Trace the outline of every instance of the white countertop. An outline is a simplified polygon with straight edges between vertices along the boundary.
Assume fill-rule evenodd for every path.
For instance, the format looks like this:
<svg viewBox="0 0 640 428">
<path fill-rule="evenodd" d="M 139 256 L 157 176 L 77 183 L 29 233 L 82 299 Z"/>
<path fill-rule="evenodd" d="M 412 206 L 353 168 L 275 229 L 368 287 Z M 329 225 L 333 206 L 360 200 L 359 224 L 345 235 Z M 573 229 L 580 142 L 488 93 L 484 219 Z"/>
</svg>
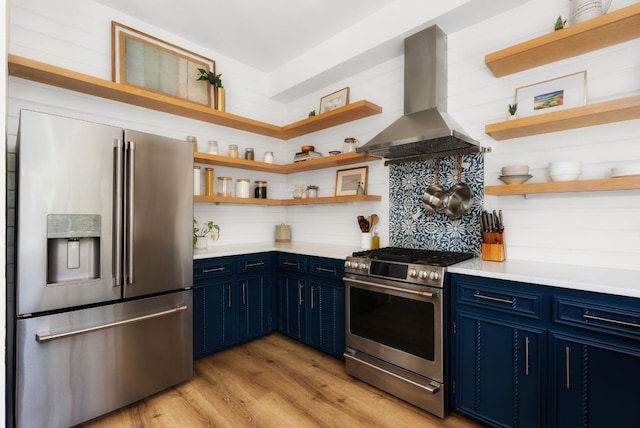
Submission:
<svg viewBox="0 0 640 428">
<path fill-rule="evenodd" d="M 640 298 L 640 271 L 579 266 L 518 260 L 507 260 L 503 262 L 485 261 L 479 258 L 475 258 L 454 265 L 447 268 L 448 272 L 490 278 L 514 281 L 610 294 Z"/>
<path fill-rule="evenodd" d="M 226 245 L 212 245 L 205 249 L 194 249 L 194 254 L 193 259 L 201 259 L 214 257 L 229 256 L 271 251 L 278 251 L 313 256 L 332 258 L 344 260 L 355 251 L 359 251 L 362 249 L 357 246 L 351 246 L 324 244 L 298 242 L 286 243 L 263 242 L 259 243 L 253 243 Z"/>
<path fill-rule="evenodd" d="M 518 260 L 507 260 L 503 262 L 497 262 L 485 261 L 479 258 L 474 258 L 454 265 L 447 268 L 448 272 L 474 276 L 506 280 L 617 295 L 640 298 L 640 271 L 578 266 Z M 212 245 L 202 250 L 194 250 L 194 259 L 239 255 L 270 251 L 276 251 L 344 260 L 355 251 L 362 250 L 357 246 L 351 246 L 297 242 L 287 243 L 262 242 L 254 243 L 223 245 Z"/>
</svg>

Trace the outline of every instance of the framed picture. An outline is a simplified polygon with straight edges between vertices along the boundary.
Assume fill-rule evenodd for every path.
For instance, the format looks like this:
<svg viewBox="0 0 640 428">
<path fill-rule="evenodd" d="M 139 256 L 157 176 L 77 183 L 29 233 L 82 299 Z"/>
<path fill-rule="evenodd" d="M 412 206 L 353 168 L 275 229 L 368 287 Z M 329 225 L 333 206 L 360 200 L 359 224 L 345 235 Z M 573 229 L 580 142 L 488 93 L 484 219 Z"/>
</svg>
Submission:
<svg viewBox="0 0 640 428">
<path fill-rule="evenodd" d="M 336 180 L 335 196 L 341 196 L 354 195 L 358 194 L 358 186 L 362 184 L 363 193 L 367 195 L 368 166 L 353 168 L 337 171 Z"/>
<path fill-rule="evenodd" d="M 335 109 L 341 107 L 346 106 L 349 102 L 349 87 L 347 87 L 342 89 L 331 94 L 325 96 L 321 98 L 320 105 L 319 113 L 321 114 Z"/>
<path fill-rule="evenodd" d="M 209 59 L 116 22 L 112 20 L 112 80 L 117 83 L 127 84 L 206 106 L 211 106 L 212 100 L 210 84 L 206 81 L 198 81 L 199 68 L 215 73 L 215 62 Z"/>
<path fill-rule="evenodd" d="M 586 105 L 586 71 L 582 71 L 577 73 L 519 88 L 516 89 L 517 112 L 520 117 L 524 117 Z"/>
</svg>

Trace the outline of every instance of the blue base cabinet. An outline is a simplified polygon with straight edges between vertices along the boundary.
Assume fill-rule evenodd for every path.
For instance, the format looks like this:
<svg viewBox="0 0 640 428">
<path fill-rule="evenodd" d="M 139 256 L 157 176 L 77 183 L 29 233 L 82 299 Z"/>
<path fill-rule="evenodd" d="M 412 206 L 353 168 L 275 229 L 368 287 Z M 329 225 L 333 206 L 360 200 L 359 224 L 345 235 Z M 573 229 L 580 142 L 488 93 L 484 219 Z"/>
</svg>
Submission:
<svg viewBox="0 0 640 428">
<path fill-rule="evenodd" d="M 199 358 L 272 332 L 274 327 L 271 310 L 275 291 L 273 286 L 272 253 L 259 253 L 247 256 L 223 257 L 194 260 L 194 358 Z"/>
<path fill-rule="evenodd" d="M 453 365 L 453 402 L 458 412 L 490 426 L 508 427 L 513 426 L 534 428 L 543 426 L 544 416 L 543 391 L 545 387 L 545 332 L 541 325 L 541 293 L 537 287 L 524 288 L 520 286 L 515 293 L 497 287 L 490 281 L 475 278 L 457 277 L 452 280 L 454 309 L 452 320 L 454 329 L 453 354 L 456 358 Z"/>
<path fill-rule="evenodd" d="M 577 427 L 640 426 L 640 303 L 637 299 L 454 274 L 452 278 L 452 402 L 456 411 L 488 426 L 499 427 Z"/>
<path fill-rule="evenodd" d="M 571 290 L 562 290 L 552 296 L 553 315 L 549 329 L 551 366 L 550 417 L 549 425 L 553 427 L 640 427 L 640 299 L 582 293 Z"/>
<path fill-rule="evenodd" d="M 311 257 L 285 253 L 280 253 L 278 257 L 279 311 L 279 331 L 308 345 L 339 358 L 343 359 L 345 340 L 345 326 L 344 287 L 342 280 L 344 269 L 342 260 L 317 257 Z"/>
</svg>

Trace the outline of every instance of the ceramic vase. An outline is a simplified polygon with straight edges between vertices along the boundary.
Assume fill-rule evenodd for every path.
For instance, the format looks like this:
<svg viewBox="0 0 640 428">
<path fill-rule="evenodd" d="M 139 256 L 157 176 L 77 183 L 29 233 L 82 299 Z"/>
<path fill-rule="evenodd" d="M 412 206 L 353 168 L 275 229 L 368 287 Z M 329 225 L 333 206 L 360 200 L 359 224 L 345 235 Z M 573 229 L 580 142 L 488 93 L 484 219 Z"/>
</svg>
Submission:
<svg viewBox="0 0 640 428">
<path fill-rule="evenodd" d="M 194 243 L 194 248 L 197 249 L 206 249 L 208 245 L 207 239 L 206 235 L 205 237 L 196 237 L 196 239 Z"/>
</svg>

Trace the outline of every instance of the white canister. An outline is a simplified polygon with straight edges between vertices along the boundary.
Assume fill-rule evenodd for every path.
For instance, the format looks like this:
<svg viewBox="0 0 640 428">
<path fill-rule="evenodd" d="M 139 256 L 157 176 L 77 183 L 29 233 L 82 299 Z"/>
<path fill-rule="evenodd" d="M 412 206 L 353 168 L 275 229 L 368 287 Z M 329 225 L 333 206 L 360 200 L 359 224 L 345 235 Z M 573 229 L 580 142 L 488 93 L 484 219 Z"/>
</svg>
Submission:
<svg viewBox="0 0 640 428">
<path fill-rule="evenodd" d="M 361 233 L 361 247 L 363 250 L 367 250 L 371 249 L 372 236 L 371 232 L 364 232 L 366 233 Z"/>
<path fill-rule="evenodd" d="M 200 166 L 194 166 L 193 174 L 194 172 L 193 181 L 193 194 L 196 195 L 201 195 L 201 170 Z"/>
<path fill-rule="evenodd" d="M 611 0 L 604 0 L 604 6 L 603 4 L 603 0 L 572 0 L 572 10 L 573 22 L 574 24 L 586 21 L 587 20 L 598 17 L 607 12 L 611 4 Z"/>
<path fill-rule="evenodd" d="M 266 163 L 270 163 L 270 164 L 274 163 L 274 156 L 272 151 L 266 151 L 264 155 L 264 162 Z"/>
<path fill-rule="evenodd" d="M 250 193 L 251 187 L 250 180 L 246 178 L 240 178 L 242 179 L 237 179 L 236 186 L 236 197 L 241 198 L 250 198 Z"/>
</svg>

